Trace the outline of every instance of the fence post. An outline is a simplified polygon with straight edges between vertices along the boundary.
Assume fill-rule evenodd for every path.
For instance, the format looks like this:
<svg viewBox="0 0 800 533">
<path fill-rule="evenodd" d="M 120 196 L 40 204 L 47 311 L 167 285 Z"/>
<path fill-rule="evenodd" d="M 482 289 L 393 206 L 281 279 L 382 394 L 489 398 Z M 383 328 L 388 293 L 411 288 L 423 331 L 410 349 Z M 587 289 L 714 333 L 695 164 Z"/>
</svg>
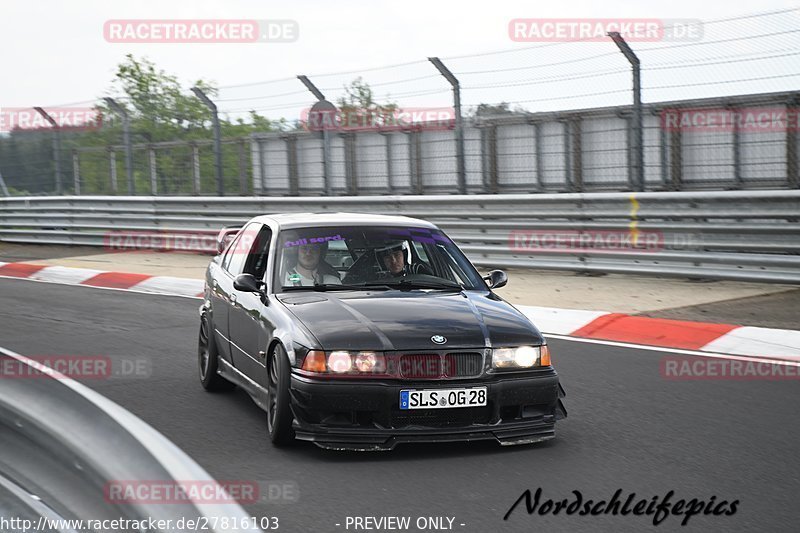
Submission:
<svg viewBox="0 0 800 533">
<path fill-rule="evenodd" d="M 495 123 L 491 123 L 488 128 L 487 135 L 489 170 L 488 192 L 491 194 L 497 194 L 499 191 L 499 168 L 498 161 L 497 138 L 497 126 Z"/>
<path fill-rule="evenodd" d="M 410 138 L 410 142 L 413 143 L 413 156 L 411 163 L 413 166 L 413 181 L 414 193 L 420 195 L 424 194 L 424 181 L 422 173 L 421 140 L 421 134 L 419 130 L 412 130 Z"/>
<path fill-rule="evenodd" d="M 681 126 L 672 129 L 670 136 L 670 167 L 671 189 L 675 191 L 682 190 L 683 178 L 682 153 L 682 135 Z M 682 112 L 678 109 L 679 118 L 682 119 Z M 681 120 L 677 122 L 681 125 Z"/>
<path fill-rule="evenodd" d="M 582 160 L 582 135 L 581 118 L 576 115 L 570 122 L 572 133 L 572 144 L 571 142 L 574 189 L 579 192 L 584 192 Z"/>
<path fill-rule="evenodd" d="M 575 191 L 572 172 L 571 144 L 570 131 L 570 122 L 566 119 L 562 118 L 560 122 L 562 125 L 562 139 L 563 161 L 565 172 L 565 185 L 567 190 L 571 192 Z"/>
<path fill-rule="evenodd" d="M 287 158 L 289 194 L 291 196 L 299 196 L 299 178 L 297 152 L 297 138 L 294 136 L 286 136 L 285 138 Z"/>
<path fill-rule="evenodd" d="M 347 195 L 358 195 L 358 182 L 355 147 L 355 133 L 350 132 L 343 134 L 345 161 L 346 183 Z"/>
<path fill-rule="evenodd" d="M 641 92 L 640 61 L 638 58 L 619 32 L 609 32 L 608 35 L 613 41 L 631 65 L 633 77 L 633 116 L 632 120 L 633 138 L 633 164 L 635 169 L 633 187 L 633 191 L 644 191 L 643 127 Z"/>
<path fill-rule="evenodd" d="M 446 66 L 442 62 L 438 57 L 430 57 L 429 60 L 437 69 L 440 73 L 451 85 L 453 93 L 455 120 L 456 152 L 457 164 L 457 182 L 459 194 L 467 194 L 466 177 L 465 154 L 463 123 L 461 112 L 460 89 L 460 84 L 458 80 Z"/>
<path fill-rule="evenodd" d="M 257 141 L 258 154 L 259 168 L 259 190 L 261 195 L 265 195 L 267 190 L 266 183 L 267 174 L 266 171 L 266 157 L 264 153 L 264 144 L 263 140 L 259 138 Z"/>
<path fill-rule="evenodd" d="M 542 142 L 542 130 L 541 123 L 537 122 L 533 122 L 535 139 L 534 138 L 535 159 L 535 170 L 536 174 L 534 187 L 537 192 L 544 190 L 545 186 L 544 179 L 544 168 Z"/>
<path fill-rule="evenodd" d="M 800 111 L 797 100 L 791 100 L 787 105 L 787 119 L 786 142 L 787 176 L 787 183 L 790 188 L 796 188 L 800 187 L 800 180 L 798 177 L 798 160 L 797 139 L 798 119 L 800 119 Z"/>
<path fill-rule="evenodd" d="M 190 143 L 192 151 L 192 158 L 193 180 L 193 195 L 199 195 L 201 191 L 200 161 L 199 152 L 199 147 L 195 142 Z"/>
<path fill-rule="evenodd" d="M 669 190 L 667 170 L 668 166 L 668 146 L 665 119 L 663 109 L 660 113 L 656 110 L 653 110 L 654 115 L 659 116 L 659 149 L 660 171 L 660 176 L 661 186 L 663 190 Z"/>
<path fill-rule="evenodd" d="M 736 190 L 741 189 L 743 180 L 742 176 L 741 153 L 741 134 L 738 122 L 738 113 L 735 107 L 730 105 L 725 108 L 730 111 L 733 122 L 732 140 L 733 160 L 733 182 L 732 189 Z"/>
<path fill-rule="evenodd" d="M 215 162 L 215 174 L 218 196 L 225 196 L 224 185 L 222 158 L 221 131 L 217 107 L 199 87 L 192 87 L 192 92 L 208 107 L 211 112 L 212 118 L 213 135 L 214 137 L 213 146 Z"/>
<path fill-rule="evenodd" d="M 394 194 L 395 190 L 394 185 L 393 166 L 392 162 L 393 154 L 391 138 L 393 133 L 382 133 L 385 140 L 386 165 L 387 181 L 387 190 L 389 194 Z"/>
<path fill-rule="evenodd" d="M 74 195 L 81 195 L 80 188 L 80 170 L 79 155 L 77 150 L 73 148 L 72 153 L 73 166 L 74 188 Z"/>
<path fill-rule="evenodd" d="M 42 107 L 33 107 L 53 128 L 53 140 L 52 138 L 56 192 L 60 196 L 63 190 L 62 181 L 61 162 L 60 157 L 61 149 L 60 126 Z"/>
<path fill-rule="evenodd" d="M 634 150 L 635 152 L 632 119 L 629 115 L 624 114 L 620 114 L 620 116 L 625 122 L 626 168 L 626 179 L 628 186 L 628 190 L 633 191 L 637 191 L 635 172 L 636 172 L 634 160 L 635 157 Z"/>
<path fill-rule="evenodd" d="M 123 143 L 125 151 L 125 158 L 126 176 L 128 188 L 128 194 L 132 196 L 135 192 L 133 173 L 132 152 L 132 147 L 130 133 L 130 122 L 128 114 L 125 109 L 121 106 L 112 98 L 106 97 L 104 99 L 111 109 L 122 118 L 123 138 Z"/>
<path fill-rule="evenodd" d="M 155 150 L 153 145 L 148 145 L 148 153 L 149 169 L 151 189 L 151 193 L 154 197 L 158 194 L 157 175 L 157 163 Z"/>
<path fill-rule="evenodd" d="M 109 155 L 110 173 L 111 191 L 113 195 L 116 195 L 118 190 L 117 164 L 116 159 L 116 153 L 114 147 L 109 145 L 108 149 Z"/>
<path fill-rule="evenodd" d="M 240 192 L 241 196 L 246 196 L 248 188 L 247 183 L 247 160 L 246 156 L 247 148 L 247 139 L 241 139 L 238 145 L 239 155 L 239 170 Z"/>
<path fill-rule="evenodd" d="M 317 98 L 317 102 L 311 109 L 308 116 L 309 127 L 313 126 L 315 119 L 322 129 L 323 172 L 324 188 L 327 196 L 332 196 L 332 175 L 331 146 L 330 129 L 331 131 L 330 115 L 335 118 L 336 110 L 335 106 L 326 100 L 324 94 L 304 75 L 296 76 L 312 94 Z"/>
</svg>

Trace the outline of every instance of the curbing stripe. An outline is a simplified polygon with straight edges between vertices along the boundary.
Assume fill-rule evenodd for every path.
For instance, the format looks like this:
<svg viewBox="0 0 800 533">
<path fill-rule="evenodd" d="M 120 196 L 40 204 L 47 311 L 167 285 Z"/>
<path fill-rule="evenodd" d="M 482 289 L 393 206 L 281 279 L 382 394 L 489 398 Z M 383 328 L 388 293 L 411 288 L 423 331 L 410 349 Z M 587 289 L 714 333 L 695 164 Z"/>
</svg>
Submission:
<svg viewBox="0 0 800 533">
<path fill-rule="evenodd" d="M 737 327 L 733 325 L 694 322 L 634 316 L 614 313 L 604 316 L 573 332 L 573 336 L 606 340 L 629 342 L 640 344 L 695 350 L 699 349 L 729 332 Z"/>
<path fill-rule="evenodd" d="M 129 289 L 145 280 L 151 278 L 152 276 L 140 274 L 113 272 L 103 272 L 79 283 L 79 284 L 99 287 L 103 287 L 125 289 Z"/>
<path fill-rule="evenodd" d="M 77 268 L 56 266 L 48 266 L 30 276 L 30 279 L 35 279 L 41 281 L 45 281 L 70 284 L 79 284 L 104 272 L 99 270 Z"/>
<path fill-rule="evenodd" d="M 27 278 L 39 271 L 45 268 L 45 265 L 37 265 L 25 263 L 6 263 L 0 267 L 0 276 Z"/>
<path fill-rule="evenodd" d="M 541 331 L 554 334 L 562 334 L 567 335 L 601 317 L 609 313 L 605 311 L 592 311 L 521 305 L 514 306 L 528 317 Z"/>
<path fill-rule="evenodd" d="M 203 291 L 204 281 L 195 279 L 181 278 L 162 276 L 155 276 L 138 283 L 132 287 L 134 290 L 164 294 L 177 294 L 185 296 L 196 296 Z"/>
<path fill-rule="evenodd" d="M 703 350 L 741 355 L 760 356 L 771 356 L 800 361 L 800 331 L 743 326 L 736 328 L 703 346 Z"/>
</svg>

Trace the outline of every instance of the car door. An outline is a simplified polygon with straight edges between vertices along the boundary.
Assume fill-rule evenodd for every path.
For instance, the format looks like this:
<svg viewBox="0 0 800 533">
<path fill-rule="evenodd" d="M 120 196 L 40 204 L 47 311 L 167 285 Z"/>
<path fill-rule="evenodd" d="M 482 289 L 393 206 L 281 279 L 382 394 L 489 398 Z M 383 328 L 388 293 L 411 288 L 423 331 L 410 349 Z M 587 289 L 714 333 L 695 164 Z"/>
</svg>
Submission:
<svg viewBox="0 0 800 533">
<path fill-rule="evenodd" d="M 231 361 L 228 325 L 228 319 L 230 308 L 230 298 L 232 290 L 232 279 L 229 273 L 230 264 L 233 258 L 233 253 L 243 232 L 239 232 L 229 244 L 218 261 L 211 264 L 209 283 L 210 287 L 210 295 L 214 336 L 220 355 L 227 361 Z"/>
<path fill-rule="evenodd" d="M 266 388 L 266 349 L 271 340 L 274 329 L 269 318 L 269 307 L 267 298 L 261 294 L 257 293 L 238 291 L 234 289 L 232 294 L 229 321 L 232 354 L 234 365 L 248 377 Z M 264 282 L 269 258 L 272 233 L 269 227 L 259 225 L 258 232 L 254 231 L 252 245 L 240 270 L 235 276 L 242 273 L 252 274 L 257 280 Z"/>
</svg>

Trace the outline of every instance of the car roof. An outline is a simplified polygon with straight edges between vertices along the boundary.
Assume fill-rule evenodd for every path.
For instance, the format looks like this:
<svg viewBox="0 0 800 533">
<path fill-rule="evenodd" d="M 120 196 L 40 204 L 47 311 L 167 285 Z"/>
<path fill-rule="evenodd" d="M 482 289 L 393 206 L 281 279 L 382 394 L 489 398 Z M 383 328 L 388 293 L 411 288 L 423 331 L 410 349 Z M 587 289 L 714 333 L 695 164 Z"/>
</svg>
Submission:
<svg viewBox="0 0 800 533">
<path fill-rule="evenodd" d="M 252 221 L 275 225 L 282 229 L 344 225 L 359 226 L 382 226 L 421 227 L 433 229 L 437 229 L 435 225 L 429 222 L 419 219 L 403 216 L 382 215 L 374 214 L 341 212 L 319 213 L 289 213 L 264 215 L 256 217 Z"/>
</svg>

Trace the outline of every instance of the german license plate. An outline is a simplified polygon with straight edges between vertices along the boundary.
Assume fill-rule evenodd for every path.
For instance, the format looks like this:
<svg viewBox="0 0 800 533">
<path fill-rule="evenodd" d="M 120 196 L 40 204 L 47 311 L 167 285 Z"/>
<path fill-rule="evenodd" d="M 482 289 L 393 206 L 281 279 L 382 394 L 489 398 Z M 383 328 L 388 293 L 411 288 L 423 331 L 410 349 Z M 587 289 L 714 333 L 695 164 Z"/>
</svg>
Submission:
<svg viewBox="0 0 800 533">
<path fill-rule="evenodd" d="M 476 388 L 446 389 L 422 390 L 400 390 L 400 410 L 448 408 L 466 407 L 487 406 L 487 387 L 478 387 Z"/>
</svg>

